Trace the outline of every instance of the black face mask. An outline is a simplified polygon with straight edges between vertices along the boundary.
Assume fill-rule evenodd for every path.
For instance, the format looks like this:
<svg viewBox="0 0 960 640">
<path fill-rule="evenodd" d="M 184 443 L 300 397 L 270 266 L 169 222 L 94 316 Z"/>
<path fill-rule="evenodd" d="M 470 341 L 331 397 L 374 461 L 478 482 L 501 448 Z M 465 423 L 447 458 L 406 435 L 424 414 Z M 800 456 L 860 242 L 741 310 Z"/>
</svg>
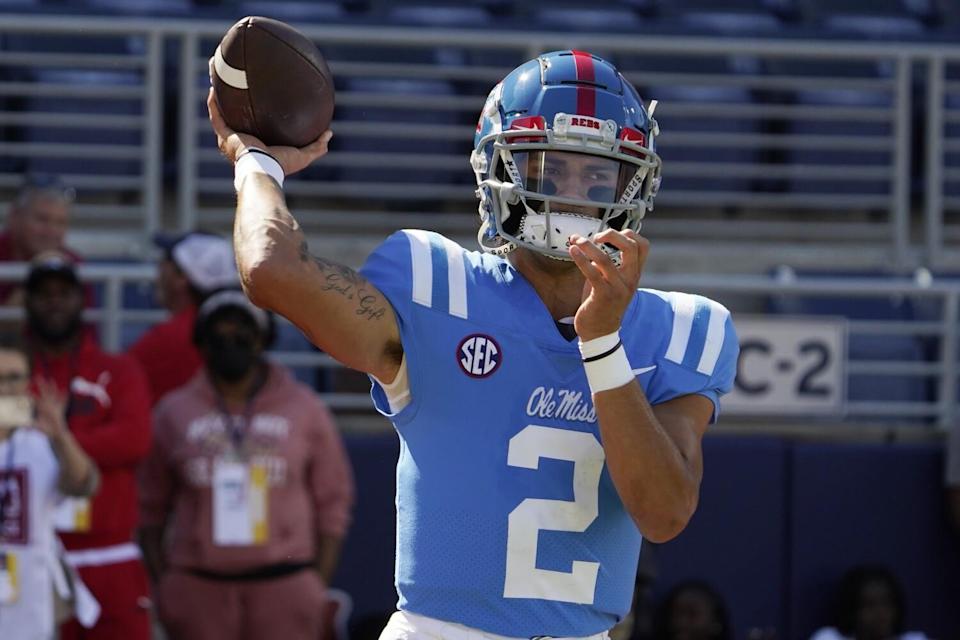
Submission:
<svg viewBox="0 0 960 640">
<path fill-rule="evenodd" d="M 214 334 L 209 336 L 206 348 L 206 357 L 207 365 L 212 373 L 223 381 L 231 383 L 240 381 L 259 363 L 260 357 L 253 341 L 245 338 L 234 338 Z"/>
</svg>

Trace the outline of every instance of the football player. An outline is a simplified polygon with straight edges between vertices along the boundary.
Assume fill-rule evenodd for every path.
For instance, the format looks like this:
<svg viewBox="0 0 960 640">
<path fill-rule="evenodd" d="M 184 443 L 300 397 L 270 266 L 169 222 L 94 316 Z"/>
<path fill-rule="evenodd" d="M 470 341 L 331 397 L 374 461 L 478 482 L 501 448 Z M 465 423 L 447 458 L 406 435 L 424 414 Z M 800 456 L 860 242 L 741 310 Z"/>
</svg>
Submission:
<svg viewBox="0 0 960 640">
<path fill-rule="evenodd" d="M 609 62 L 579 50 L 547 53 L 518 67 L 492 90 L 480 116 L 471 161 L 478 183 L 481 252 L 469 251 L 437 233 L 403 229 L 383 241 L 359 272 L 310 253 L 302 230 L 285 205 L 281 181 L 326 154 L 331 131 L 306 148 L 265 147 L 256 139 L 227 128 L 211 95 L 208 105 L 221 150 L 235 165 L 238 202 L 235 227 L 236 253 L 245 290 L 255 303 L 286 316 L 318 346 L 347 366 L 370 374 L 375 407 L 391 419 L 401 439 L 397 494 L 397 585 L 400 604 L 381 639 L 473 636 L 600 638 L 628 612 L 641 539 L 664 542 L 682 531 L 696 508 L 702 473 L 701 440 L 735 374 L 738 341 L 727 309 L 699 295 L 637 289 L 650 244 L 638 232 L 659 188 L 661 163 L 655 147 L 657 124 L 632 85 Z"/>
</svg>

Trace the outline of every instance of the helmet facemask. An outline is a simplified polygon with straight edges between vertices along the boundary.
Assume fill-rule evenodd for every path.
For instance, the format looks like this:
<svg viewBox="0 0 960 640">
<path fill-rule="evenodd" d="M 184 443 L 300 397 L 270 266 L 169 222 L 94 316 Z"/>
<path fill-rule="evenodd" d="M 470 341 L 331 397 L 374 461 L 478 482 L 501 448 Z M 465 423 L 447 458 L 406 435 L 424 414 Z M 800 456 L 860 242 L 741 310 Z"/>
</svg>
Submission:
<svg viewBox="0 0 960 640">
<path fill-rule="evenodd" d="M 492 145 L 489 166 L 485 166 L 486 155 L 475 152 L 472 159 L 478 179 L 482 224 L 478 240 L 485 251 L 503 255 L 521 246 L 559 260 L 571 260 L 568 251 L 570 236 L 575 234 L 589 239 L 606 229 L 639 231 L 644 215 L 650 209 L 660 181 L 660 159 L 650 149 L 628 139 L 616 139 L 616 123 L 595 121 L 595 129 L 568 125 L 583 118 L 558 113 L 552 129 L 546 131 L 541 118 L 533 119 L 532 126 L 496 132 L 486 137 L 477 148 Z M 619 249 L 605 244 L 604 249 L 615 261 L 619 262 Z"/>
</svg>

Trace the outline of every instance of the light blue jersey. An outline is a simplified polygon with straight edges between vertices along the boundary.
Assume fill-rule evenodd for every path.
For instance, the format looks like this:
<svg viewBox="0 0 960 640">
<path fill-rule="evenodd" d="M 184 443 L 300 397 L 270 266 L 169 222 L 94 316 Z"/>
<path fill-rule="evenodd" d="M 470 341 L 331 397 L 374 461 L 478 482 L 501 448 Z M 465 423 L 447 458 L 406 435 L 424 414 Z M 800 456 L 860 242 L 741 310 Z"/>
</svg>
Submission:
<svg viewBox="0 0 960 640">
<path fill-rule="evenodd" d="M 393 412 L 382 388 L 375 382 L 372 394 L 378 409 L 391 417 L 402 441 L 397 473 L 398 528 L 396 577 L 400 609 L 508 636 L 585 636 L 609 629 L 627 613 L 631 603 L 641 536 L 619 498 L 607 470 L 596 418 L 576 341 L 565 340 L 532 286 L 505 259 L 466 250 L 439 234 L 408 229 L 391 235 L 370 257 L 361 272 L 388 298 L 397 315 L 408 374 L 411 402 Z M 630 362 L 652 405 L 691 393 L 706 395 L 718 406 L 719 397 L 732 387 L 739 345 L 727 310 L 716 302 L 695 295 L 639 290 L 625 315 L 620 334 Z"/>
</svg>

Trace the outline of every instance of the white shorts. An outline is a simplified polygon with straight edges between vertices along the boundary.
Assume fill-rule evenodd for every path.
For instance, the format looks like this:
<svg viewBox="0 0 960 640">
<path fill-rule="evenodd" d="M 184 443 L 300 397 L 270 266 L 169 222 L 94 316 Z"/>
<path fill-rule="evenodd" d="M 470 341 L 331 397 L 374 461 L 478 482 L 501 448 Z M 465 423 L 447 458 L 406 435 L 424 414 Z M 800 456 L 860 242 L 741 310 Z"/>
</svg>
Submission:
<svg viewBox="0 0 960 640">
<path fill-rule="evenodd" d="M 470 627 L 454 623 L 447 622 L 405 611 L 398 611 L 392 615 L 380 636 L 379 640 L 530 640 L 525 638 L 517 638 L 490 633 Z M 609 640 L 608 631 L 580 638 L 556 638 L 553 640 Z"/>
</svg>

